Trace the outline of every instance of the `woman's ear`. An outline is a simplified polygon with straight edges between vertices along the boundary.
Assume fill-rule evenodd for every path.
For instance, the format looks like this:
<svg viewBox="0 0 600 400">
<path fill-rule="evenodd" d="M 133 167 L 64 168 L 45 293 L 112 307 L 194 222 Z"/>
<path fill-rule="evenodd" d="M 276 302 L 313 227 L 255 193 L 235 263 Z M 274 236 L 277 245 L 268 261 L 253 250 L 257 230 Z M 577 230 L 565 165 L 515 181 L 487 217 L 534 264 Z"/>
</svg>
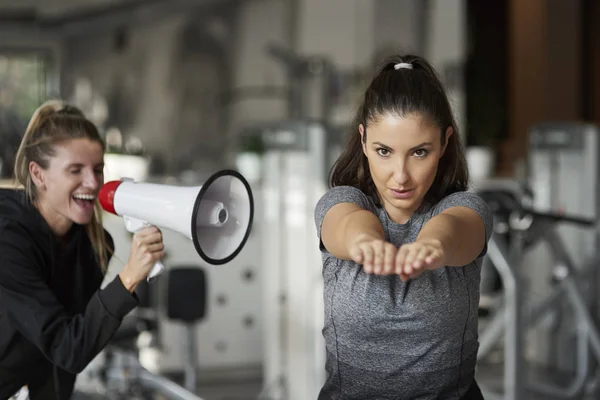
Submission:
<svg viewBox="0 0 600 400">
<path fill-rule="evenodd" d="M 445 152 L 450 138 L 454 132 L 452 126 L 449 126 L 446 130 L 444 136 L 445 134 L 445 139 L 443 144 L 441 153 L 440 158 L 444 155 Z"/>
<path fill-rule="evenodd" d="M 366 145 L 366 133 L 364 125 L 362 124 L 363 123 L 359 124 L 359 132 L 361 144 L 363 151 L 364 155 L 367 156 Z"/>
<path fill-rule="evenodd" d="M 45 189 L 45 186 L 44 179 L 45 181 L 44 172 L 40 165 L 33 161 L 29 163 L 29 173 L 34 184 L 38 189 Z"/>
</svg>

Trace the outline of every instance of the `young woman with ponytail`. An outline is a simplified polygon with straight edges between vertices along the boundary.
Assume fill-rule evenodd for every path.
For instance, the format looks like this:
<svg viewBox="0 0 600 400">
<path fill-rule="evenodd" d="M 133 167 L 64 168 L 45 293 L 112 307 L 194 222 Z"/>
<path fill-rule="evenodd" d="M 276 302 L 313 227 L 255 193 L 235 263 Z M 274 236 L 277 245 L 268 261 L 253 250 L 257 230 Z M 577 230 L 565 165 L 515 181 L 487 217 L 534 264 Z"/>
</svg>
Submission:
<svg viewBox="0 0 600 400">
<path fill-rule="evenodd" d="M 478 344 L 478 314 L 480 267 L 492 230 L 492 212 L 481 198 L 468 191 L 468 172 L 459 134 L 446 93 L 432 66 L 424 58 L 414 55 L 398 55 L 384 61 L 366 90 L 351 130 L 349 142 L 332 170 L 331 188 L 315 206 L 315 220 L 323 262 L 325 317 L 324 335 L 327 352 L 326 368 L 328 376 L 318 400 L 374 399 L 467 400 L 483 399 L 474 377 Z"/>
<path fill-rule="evenodd" d="M 108 343 L 126 315 L 138 304 L 134 289 L 149 273 L 155 261 L 163 257 L 162 233 L 155 227 L 145 228 L 134 235 L 129 260 L 121 272 L 102 290 L 101 285 L 114 248 L 112 238 L 102 226 L 101 213 L 96 196 L 103 183 L 103 164 L 104 143 L 97 129 L 78 108 L 50 100 L 35 111 L 23 137 L 16 157 L 14 175 L 21 188 L 0 190 L 0 400 L 7 398 L 26 385 L 31 399 L 63 400 L 71 397 L 76 377 Z"/>
</svg>

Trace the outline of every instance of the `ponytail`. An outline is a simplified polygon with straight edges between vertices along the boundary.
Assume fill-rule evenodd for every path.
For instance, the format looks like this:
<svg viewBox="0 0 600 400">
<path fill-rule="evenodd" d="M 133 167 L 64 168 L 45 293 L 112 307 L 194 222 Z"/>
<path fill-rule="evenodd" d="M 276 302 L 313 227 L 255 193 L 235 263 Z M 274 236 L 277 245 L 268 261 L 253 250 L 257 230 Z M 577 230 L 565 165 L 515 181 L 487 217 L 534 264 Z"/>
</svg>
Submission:
<svg viewBox="0 0 600 400">
<path fill-rule="evenodd" d="M 42 144 L 34 145 L 38 140 L 39 133 L 46 122 L 62 107 L 62 103 L 57 100 L 51 100 L 43 104 L 34 112 L 29 122 L 15 157 L 14 170 L 14 177 L 17 182 L 24 187 L 28 199 L 33 203 L 35 194 L 35 186 L 29 173 L 29 163 L 36 160 L 42 167 L 47 167 L 46 159 L 43 159 L 34 155 Z"/>
<path fill-rule="evenodd" d="M 14 175 L 16 182 L 23 186 L 29 203 L 36 204 L 36 188 L 29 172 L 29 163 L 34 162 L 44 169 L 48 168 L 50 159 L 54 154 L 54 145 L 61 140 L 84 138 L 100 143 L 104 151 L 105 145 L 95 125 L 85 117 L 82 111 L 75 107 L 67 105 L 58 100 L 50 100 L 41 105 L 33 114 L 22 139 L 15 158 Z M 102 223 L 102 211 L 97 201 L 91 221 L 85 226 L 86 232 L 95 252 L 97 260 L 103 272 L 107 270 L 109 258 L 112 252 L 107 243 Z"/>
</svg>

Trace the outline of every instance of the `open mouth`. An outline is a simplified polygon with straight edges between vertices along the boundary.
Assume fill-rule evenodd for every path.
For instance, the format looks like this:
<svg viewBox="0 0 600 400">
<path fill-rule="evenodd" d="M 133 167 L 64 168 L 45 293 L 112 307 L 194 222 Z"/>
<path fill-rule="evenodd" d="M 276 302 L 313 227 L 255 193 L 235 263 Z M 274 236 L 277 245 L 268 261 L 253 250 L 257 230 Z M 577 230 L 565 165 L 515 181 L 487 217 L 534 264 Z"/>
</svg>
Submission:
<svg viewBox="0 0 600 400">
<path fill-rule="evenodd" d="M 96 196 L 91 194 L 76 194 L 72 196 L 76 203 L 83 208 L 87 210 L 93 208 L 95 202 Z"/>
</svg>

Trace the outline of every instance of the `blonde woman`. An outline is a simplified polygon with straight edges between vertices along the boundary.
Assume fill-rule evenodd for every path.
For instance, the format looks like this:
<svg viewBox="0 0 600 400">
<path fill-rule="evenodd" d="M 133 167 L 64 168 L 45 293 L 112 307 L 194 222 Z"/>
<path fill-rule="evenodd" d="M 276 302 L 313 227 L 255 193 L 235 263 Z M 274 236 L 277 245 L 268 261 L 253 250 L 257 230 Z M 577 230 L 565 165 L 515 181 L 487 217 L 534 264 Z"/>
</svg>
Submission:
<svg viewBox="0 0 600 400">
<path fill-rule="evenodd" d="M 134 292 L 138 283 L 145 279 L 153 264 L 163 256 L 162 234 L 156 227 L 149 227 L 134 234 L 129 259 L 122 271 L 102 290 L 101 283 L 114 248 L 112 238 L 102 226 L 100 209 L 96 197 L 103 182 L 103 163 L 104 143 L 96 128 L 79 109 L 53 100 L 44 104 L 34 113 L 22 140 L 15 161 L 15 173 L 20 189 L 0 188 L 0 399 L 5 399 L 26 385 L 31 399 L 67 399 L 71 397 L 76 376 L 104 348 L 120 325 L 123 317 L 137 305 L 137 298 Z"/>
</svg>

